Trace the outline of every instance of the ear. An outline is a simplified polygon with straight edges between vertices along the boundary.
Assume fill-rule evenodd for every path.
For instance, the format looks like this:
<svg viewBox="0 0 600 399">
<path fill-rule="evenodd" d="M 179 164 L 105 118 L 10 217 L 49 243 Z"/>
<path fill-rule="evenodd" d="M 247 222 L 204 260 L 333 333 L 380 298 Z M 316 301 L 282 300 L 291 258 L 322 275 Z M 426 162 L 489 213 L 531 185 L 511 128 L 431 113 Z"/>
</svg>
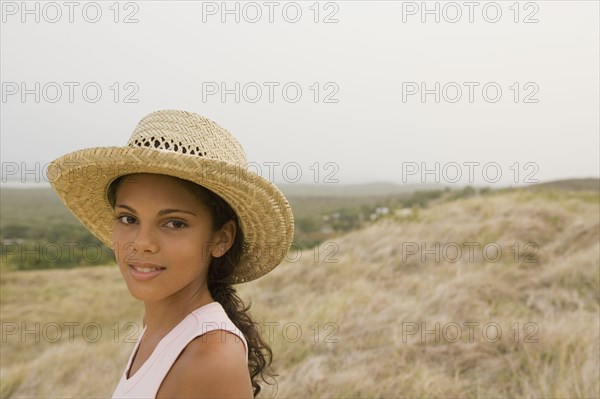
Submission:
<svg viewBox="0 0 600 399">
<path fill-rule="evenodd" d="M 232 246 L 236 235 L 236 226 L 234 220 L 229 220 L 217 231 L 214 234 L 214 243 L 211 255 L 216 258 L 223 256 Z"/>
</svg>

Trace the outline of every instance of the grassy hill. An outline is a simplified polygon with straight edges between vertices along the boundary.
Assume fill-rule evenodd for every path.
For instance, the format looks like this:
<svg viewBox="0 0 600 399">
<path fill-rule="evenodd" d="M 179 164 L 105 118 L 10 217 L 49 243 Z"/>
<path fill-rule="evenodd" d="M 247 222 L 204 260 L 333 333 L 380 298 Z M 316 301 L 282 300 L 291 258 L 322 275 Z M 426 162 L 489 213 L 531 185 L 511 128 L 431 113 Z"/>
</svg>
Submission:
<svg viewBox="0 0 600 399">
<path fill-rule="evenodd" d="M 437 203 L 426 209 L 390 214 L 364 228 L 342 235 L 316 248 L 289 255 L 291 259 L 258 281 L 238 287 L 243 297 L 253 302 L 253 313 L 275 350 L 274 369 L 279 373 L 277 397 L 469 397 L 590 398 L 599 396 L 600 306 L 600 199 L 597 191 L 514 190 Z M 4 337 L 0 367 L 1 397 L 105 397 L 111 394 L 131 352 L 142 315 L 142 305 L 131 299 L 116 267 L 105 266 L 62 270 L 1 273 L 0 306 Z M 38 342 L 34 323 L 40 323 Z M 263 398 L 275 393 L 267 387 Z"/>
<path fill-rule="evenodd" d="M 422 184 L 400 184 L 381 182 L 377 183 L 349 184 L 326 183 L 316 184 L 280 184 L 279 187 L 286 196 L 293 197 L 332 197 L 337 198 L 360 197 L 387 196 L 402 194 L 409 194 L 418 190 L 422 191 L 429 190 L 444 189 L 445 185 L 432 183 Z"/>
<path fill-rule="evenodd" d="M 559 180 L 541 183 L 533 185 L 529 188 L 534 189 L 562 189 L 566 190 L 587 191 L 600 191 L 600 179 L 596 178 L 583 178 L 581 179 L 571 179 Z"/>
</svg>

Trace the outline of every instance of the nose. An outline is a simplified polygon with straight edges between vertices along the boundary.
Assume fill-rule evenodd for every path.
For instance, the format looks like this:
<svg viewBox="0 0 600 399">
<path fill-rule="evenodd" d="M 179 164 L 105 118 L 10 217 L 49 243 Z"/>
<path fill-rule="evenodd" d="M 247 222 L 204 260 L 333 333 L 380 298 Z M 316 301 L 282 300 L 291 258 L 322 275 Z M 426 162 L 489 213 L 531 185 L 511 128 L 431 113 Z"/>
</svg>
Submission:
<svg viewBox="0 0 600 399">
<path fill-rule="evenodd" d="M 158 241 L 156 236 L 156 232 L 152 228 L 152 226 L 148 225 L 145 226 L 141 225 L 138 229 L 134 238 L 134 243 L 135 251 L 139 253 L 153 253 L 157 252 L 159 248 Z"/>
</svg>

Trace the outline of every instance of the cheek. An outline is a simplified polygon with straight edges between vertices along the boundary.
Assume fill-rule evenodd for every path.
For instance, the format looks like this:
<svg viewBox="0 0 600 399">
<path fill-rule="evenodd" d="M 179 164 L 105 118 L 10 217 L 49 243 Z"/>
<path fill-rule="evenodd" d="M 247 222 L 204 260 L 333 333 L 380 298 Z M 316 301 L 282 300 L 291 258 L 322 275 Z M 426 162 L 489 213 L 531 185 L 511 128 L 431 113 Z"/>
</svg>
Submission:
<svg viewBox="0 0 600 399">
<path fill-rule="evenodd" d="M 123 232 L 121 228 L 120 229 L 120 225 L 116 220 L 113 224 L 112 231 L 112 241 L 113 243 L 121 241 L 122 239 Z"/>
<path fill-rule="evenodd" d="M 162 248 L 164 252 L 168 252 L 169 256 L 189 264 L 202 264 L 210 262 L 209 253 L 210 246 L 206 241 L 206 237 L 199 237 L 196 235 L 192 235 L 188 237 L 181 237 L 177 239 L 168 240 L 168 243 Z"/>
<path fill-rule="evenodd" d="M 115 255 L 115 258 L 119 264 L 123 263 L 125 259 L 130 259 L 131 256 L 134 250 L 134 245 L 132 245 L 131 240 L 127 236 L 127 231 L 116 224 L 113 228 L 112 239 L 113 247 L 112 249 Z"/>
</svg>

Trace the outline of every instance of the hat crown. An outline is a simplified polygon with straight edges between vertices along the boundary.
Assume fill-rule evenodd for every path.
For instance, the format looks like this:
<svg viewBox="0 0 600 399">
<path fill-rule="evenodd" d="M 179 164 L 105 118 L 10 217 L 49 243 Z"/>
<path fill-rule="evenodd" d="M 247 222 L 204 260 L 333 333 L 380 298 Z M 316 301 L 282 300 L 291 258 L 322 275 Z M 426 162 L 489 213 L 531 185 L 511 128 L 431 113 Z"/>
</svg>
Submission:
<svg viewBox="0 0 600 399">
<path fill-rule="evenodd" d="M 191 156 L 202 157 L 230 162 L 240 165 L 245 165 L 247 161 L 246 155 L 240 143 L 225 129 L 209 119 L 197 114 L 185 111 L 175 110 L 160 110 L 147 115 L 140 121 L 134 130 L 126 146 L 130 147 L 149 148 Z"/>
</svg>

